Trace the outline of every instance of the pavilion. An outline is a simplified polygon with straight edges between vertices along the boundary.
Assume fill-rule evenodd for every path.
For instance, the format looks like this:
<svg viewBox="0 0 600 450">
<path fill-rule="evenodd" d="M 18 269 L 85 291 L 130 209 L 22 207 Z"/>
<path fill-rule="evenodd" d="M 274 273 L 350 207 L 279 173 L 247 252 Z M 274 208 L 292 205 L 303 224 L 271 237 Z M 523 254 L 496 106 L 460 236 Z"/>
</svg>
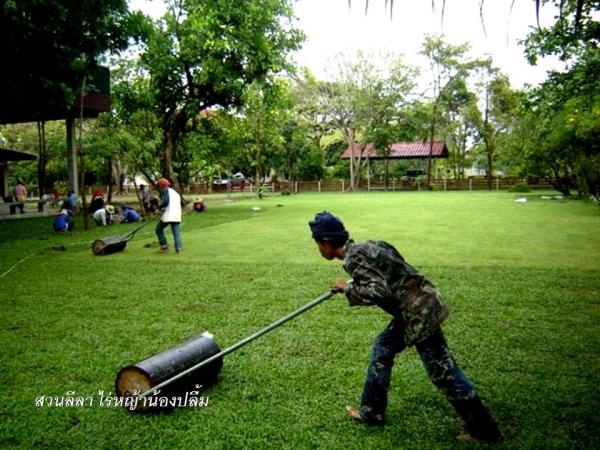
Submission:
<svg viewBox="0 0 600 450">
<path fill-rule="evenodd" d="M 12 161 L 35 160 L 38 156 L 27 153 L 3 148 L 0 148 L 0 195 L 4 200 L 11 193 L 10 189 L 8 185 L 8 162 Z"/>
<path fill-rule="evenodd" d="M 416 142 L 403 142 L 392 144 L 390 152 L 387 159 L 428 159 L 430 151 L 430 142 L 414 141 Z M 435 159 L 445 158 L 449 157 L 448 149 L 444 141 L 437 140 L 433 142 L 431 157 Z M 384 155 L 379 154 L 374 148 L 373 144 L 367 144 L 362 151 L 362 158 L 372 160 L 381 160 L 386 159 Z M 352 154 L 349 146 L 341 155 L 341 159 L 350 159 Z M 353 146 L 355 154 L 358 154 L 362 145 L 357 143 Z"/>
<path fill-rule="evenodd" d="M 421 141 L 407 142 L 401 142 L 392 144 L 389 154 L 387 156 L 378 153 L 372 144 L 365 145 L 362 151 L 361 157 L 366 161 L 367 169 L 367 177 L 370 181 L 370 162 L 380 160 L 428 160 L 431 152 L 431 157 L 434 162 L 438 159 L 449 158 L 449 151 L 444 141 L 436 140 L 431 145 L 429 141 L 425 142 Z M 341 155 L 341 159 L 350 159 L 353 154 L 350 147 L 347 147 Z M 363 145 L 356 142 L 353 147 L 354 151 L 354 155 L 358 156 Z M 434 165 L 434 171 L 437 166 Z"/>
<path fill-rule="evenodd" d="M 66 124 L 67 159 L 67 167 L 69 179 L 69 189 L 79 192 L 77 167 L 74 133 L 74 120 L 79 117 L 92 118 L 98 117 L 100 113 L 110 111 L 111 107 L 110 86 L 110 70 L 106 67 L 98 66 L 88 82 L 88 86 L 93 88 L 86 92 L 82 99 L 80 94 L 76 94 L 73 104 L 69 107 L 50 106 L 54 104 L 43 98 L 30 99 L 19 104 L 12 104 L 8 102 L 0 102 L 0 124 L 6 124 L 45 121 L 56 120 L 65 120 Z M 6 162 L 31 158 L 20 158 L 16 159 L 7 159 L 2 161 L 2 181 L 7 177 Z M 14 158 L 19 153 L 30 156 L 35 156 L 13 150 L 9 150 Z M 23 90 L 27 88 L 26 82 L 24 82 Z"/>
</svg>

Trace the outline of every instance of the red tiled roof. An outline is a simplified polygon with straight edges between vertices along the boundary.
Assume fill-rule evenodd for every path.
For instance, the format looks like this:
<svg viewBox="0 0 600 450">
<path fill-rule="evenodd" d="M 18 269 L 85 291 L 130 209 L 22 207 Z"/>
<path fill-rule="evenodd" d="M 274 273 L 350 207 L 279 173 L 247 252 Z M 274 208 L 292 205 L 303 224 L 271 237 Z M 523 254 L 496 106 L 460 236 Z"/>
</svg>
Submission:
<svg viewBox="0 0 600 450">
<path fill-rule="evenodd" d="M 392 145 L 389 159 L 423 159 L 428 158 L 430 150 L 430 142 L 414 141 L 416 142 L 406 142 L 396 143 Z M 447 147 L 443 141 L 433 141 L 432 158 L 446 158 L 449 156 Z M 374 149 L 372 144 L 367 144 L 364 149 L 362 155 L 363 159 L 368 156 L 371 160 L 382 159 L 384 158 L 378 155 Z M 350 146 L 341 155 L 341 159 L 349 159 L 351 156 Z M 354 144 L 354 149 L 356 156 L 360 150 L 361 144 Z"/>
</svg>

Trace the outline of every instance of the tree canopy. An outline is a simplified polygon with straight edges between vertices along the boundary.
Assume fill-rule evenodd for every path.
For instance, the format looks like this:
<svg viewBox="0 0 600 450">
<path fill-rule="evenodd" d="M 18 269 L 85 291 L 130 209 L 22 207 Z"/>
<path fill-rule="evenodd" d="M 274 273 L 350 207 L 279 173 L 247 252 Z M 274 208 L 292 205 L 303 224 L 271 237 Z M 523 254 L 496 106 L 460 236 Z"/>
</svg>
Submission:
<svg viewBox="0 0 600 450">
<path fill-rule="evenodd" d="M 538 7 L 554 4 L 561 12 L 552 26 L 533 30 L 523 41 L 526 57 L 533 63 L 549 54 L 559 55 L 565 63 L 565 71 L 551 73 L 543 84 L 516 91 L 491 60 L 468 55 L 468 45 L 449 45 L 442 36 L 427 36 L 421 50 L 430 62 L 431 90 L 417 92 L 417 70 L 392 55 L 339 55 L 336 72 L 326 81 L 291 66 L 287 55 L 300 47 L 304 35 L 294 27 L 292 9 L 289 0 L 253 0 L 237 4 L 227 0 L 168 0 L 166 14 L 155 22 L 128 13 L 123 2 L 83 2 L 87 10 L 74 16 L 96 25 L 93 37 L 83 24 L 71 27 L 66 18 L 74 5 L 66 1 L 52 0 L 41 6 L 32 1 L 3 3 L 3 47 L 14 41 L 10 56 L 31 47 L 31 52 L 47 51 L 37 66 L 29 60 L 5 78 L 14 81 L 30 69 L 31 96 L 54 92 L 48 102 L 69 103 L 77 79 L 87 73 L 108 52 L 117 52 L 138 36 L 146 37 L 142 49 L 112 61 L 113 112 L 85 128 L 87 153 L 82 161 L 97 169 L 96 180 L 120 179 L 126 174 L 142 174 L 151 182 L 164 175 L 183 188 L 200 179 L 241 171 L 258 186 L 262 179 L 309 180 L 350 177 L 349 188 L 356 189 L 365 175 L 383 176 L 387 186 L 388 170 L 399 177 L 408 166 L 384 158 L 393 142 L 445 140 L 451 159 L 437 162 L 434 171 L 464 179 L 469 168 L 485 171 L 491 189 L 492 177 L 502 173 L 547 178 L 563 193 L 600 194 L 599 119 L 600 101 L 597 2 L 569 0 L 539 1 Z M 372 166 L 366 174 L 361 150 L 371 143 L 386 161 L 383 169 Z M 47 69 L 54 57 L 61 65 L 49 78 L 42 77 L 42 65 Z M 40 145 L 40 159 L 52 166 L 53 149 Z M 57 39 L 37 49 L 34 44 L 56 28 Z M 349 161 L 340 161 L 340 153 L 349 146 L 355 152 Z M 44 7 L 48 18 L 56 17 L 57 25 L 42 23 Z M 16 86 L 14 101 L 26 101 Z M 75 36 L 85 34 L 79 42 Z"/>
<path fill-rule="evenodd" d="M 126 0 L 48 0 L 44 1 L 24 0 L 3 0 L 0 12 L 0 54 L 3 60 L 3 69 L 0 73 L 0 85 L 3 91 L 1 108 L 5 111 L 16 111 L 27 110 L 40 117 L 47 111 L 54 109 L 63 110 L 73 105 L 76 92 L 80 87 L 82 78 L 91 72 L 104 54 L 121 50 L 127 47 L 131 39 L 140 37 L 144 28 L 144 19 L 141 14 L 128 12 Z"/>
<path fill-rule="evenodd" d="M 192 0 L 184 2 L 172 0 L 168 2 L 168 11 L 154 29 L 142 58 L 142 63 L 150 76 L 151 88 L 151 100 L 162 122 L 163 139 L 161 153 L 163 176 L 174 179 L 172 160 L 176 158 L 180 138 L 195 127 L 195 119 L 200 111 L 213 106 L 228 107 L 241 105 L 245 90 L 254 80 L 259 82 L 287 67 L 286 54 L 299 47 L 303 34 L 291 26 L 292 8 L 287 0 L 253 0 L 242 2 L 233 2 L 226 0 Z"/>
</svg>

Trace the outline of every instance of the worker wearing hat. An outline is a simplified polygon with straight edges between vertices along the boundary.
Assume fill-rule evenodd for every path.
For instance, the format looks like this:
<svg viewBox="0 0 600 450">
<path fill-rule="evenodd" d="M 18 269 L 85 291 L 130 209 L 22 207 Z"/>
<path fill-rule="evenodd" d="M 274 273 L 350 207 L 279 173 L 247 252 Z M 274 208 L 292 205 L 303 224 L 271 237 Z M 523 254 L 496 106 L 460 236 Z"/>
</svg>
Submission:
<svg viewBox="0 0 600 450">
<path fill-rule="evenodd" d="M 180 227 L 182 215 L 181 200 L 180 194 L 170 187 L 170 182 L 165 178 L 158 179 L 158 184 L 161 194 L 161 203 L 155 214 L 160 215 L 160 219 L 155 230 L 160 246 L 160 252 L 167 252 L 169 249 L 168 242 L 164 231 L 166 227 L 171 226 L 174 242 L 175 249 L 176 253 L 181 253 L 183 249 L 180 231 Z"/>
<path fill-rule="evenodd" d="M 359 422 L 375 425 L 384 425 L 388 391 L 395 356 L 407 347 L 415 347 L 433 384 L 443 392 L 465 422 L 469 434 L 460 436 L 460 440 L 478 439 L 486 441 L 499 441 L 500 435 L 498 427 L 482 403 L 473 385 L 458 366 L 449 351 L 441 326 L 449 312 L 434 284 L 407 262 L 392 245 L 382 241 L 369 241 L 357 243 L 350 239 L 342 220 L 326 211 L 317 214 L 309 224 L 312 234 L 322 256 L 327 260 L 340 259 L 346 272 L 352 277 L 352 283 L 347 283 L 343 278 L 334 283 L 334 289 L 345 294 L 351 306 L 360 305 L 376 305 L 392 316 L 391 322 L 375 340 L 359 407 L 346 406 L 348 416 Z"/>
<path fill-rule="evenodd" d="M 107 205 L 97 210 L 93 214 L 93 218 L 97 225 L 105 226 L 111 224 L 113 221 L 113 217 L 115 210 L 112 205 Z"/>
</svg>

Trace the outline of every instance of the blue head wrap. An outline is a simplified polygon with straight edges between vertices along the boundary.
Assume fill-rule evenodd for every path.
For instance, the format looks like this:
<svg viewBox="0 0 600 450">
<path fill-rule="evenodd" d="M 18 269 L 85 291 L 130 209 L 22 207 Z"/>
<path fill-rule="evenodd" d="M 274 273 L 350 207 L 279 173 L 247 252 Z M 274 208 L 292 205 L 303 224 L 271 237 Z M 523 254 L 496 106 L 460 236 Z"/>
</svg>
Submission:
<svg viewBox="0 0 600 450">
<path fill-rule="evenodd" d="M 342 222 L 339 218 L 324 210 L 323 212 L 317 213 L 314 220 L 310 221 L 309 225 L 311 229 L 313 239 L 324 240 L 338 238 L 348 239 L 349 235 Z"/>
</svg>

